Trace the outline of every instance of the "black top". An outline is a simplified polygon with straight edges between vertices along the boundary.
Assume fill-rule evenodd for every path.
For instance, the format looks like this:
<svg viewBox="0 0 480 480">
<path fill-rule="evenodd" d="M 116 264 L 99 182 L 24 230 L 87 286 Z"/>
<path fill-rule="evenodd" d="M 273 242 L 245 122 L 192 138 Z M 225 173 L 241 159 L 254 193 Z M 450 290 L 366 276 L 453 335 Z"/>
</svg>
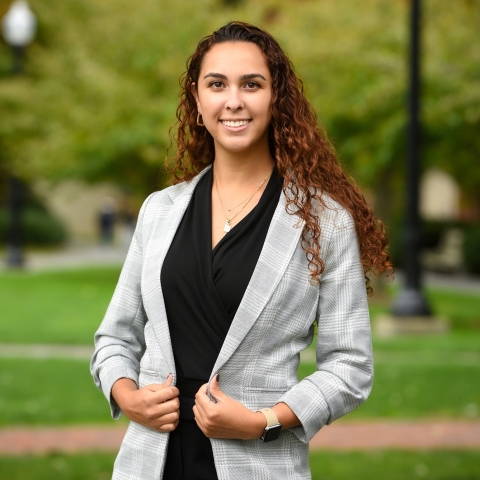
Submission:
<svg viewBox="0 0 480 480">
<path fill-rule="evenodd" d="M 206 173 L 198 183 L 164 261 L 161 272 L 161 281 L 178 377 L 207 383 L 228 331 L 251 277 L 263 246 L 268 229 L 282 190 L 283 180 L 275 169 L 257 205 L 212 248 L 211 220 L 212 170 Z"/>
</svg>

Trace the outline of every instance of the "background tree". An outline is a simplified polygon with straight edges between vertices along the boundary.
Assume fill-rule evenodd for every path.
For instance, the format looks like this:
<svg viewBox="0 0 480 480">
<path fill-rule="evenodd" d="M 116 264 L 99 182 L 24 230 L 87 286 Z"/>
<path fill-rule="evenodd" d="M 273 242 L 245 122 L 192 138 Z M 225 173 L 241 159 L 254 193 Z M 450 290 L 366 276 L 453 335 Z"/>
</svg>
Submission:
<svg viewBox="0 0 480 480">
<path fill-rule="evenodd" d="M 179 74 L 185 70 L 185 60 L 201 37 L 231 19 L 249 21 L 269 29 L 289 52 L 308 93 L 339 152 L 342 161 L 360 184 L 371 189 L 381 217 L 389 219 L 400 206 L 405 156 L 406 92 L 408 1 L 364 0 L 335 1 L 245 0 L 229 7 L 223 0 L 205 0 L 168 2 L 164 0 L 106 0 L 99 2 L 92 0 L 31 0 L 31 6 L 39 18 L 39 35 L 28 53 L 27 74 L 21 78 L 11 76 L 9 53 L 6 45 L 0 45 L 0 161 L 3 167 L 31 181 L 40 177 L 51 179 L 80 178 L 89 181 L 109 180 L 133 189 L 140 197 L 164 185 L 161 168 L 169 144 L 168 130 L 175 121 Z M 451 172 L 470 196 L 478 196 L 479 184 L 480 62 L 476 39 L 480 20 L 480 1 L 464 0 L 448 3 L 437 0 L 424 0 L 423 80 L 424 157 L 426 165 L 436 165 Z M 0 0 L 0 8 L 7 9 L 7 1 Z"/>
</svg>

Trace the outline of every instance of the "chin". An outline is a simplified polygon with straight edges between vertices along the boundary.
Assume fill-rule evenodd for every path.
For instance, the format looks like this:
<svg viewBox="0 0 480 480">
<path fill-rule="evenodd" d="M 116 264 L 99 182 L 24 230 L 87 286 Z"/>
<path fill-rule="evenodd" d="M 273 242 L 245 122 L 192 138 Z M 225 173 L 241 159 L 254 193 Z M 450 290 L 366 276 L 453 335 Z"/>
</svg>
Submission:
<svg viewBox="0 0 480 480">
<path fill-rule="evenodd" d="M 249 150 L 252 146 L 251 144 L 238 143 L 234 143 L 236 144 L 223 145 L 223 149 L 228 152 L 235 153 L 239 153 L 243 151 Z"/>
</svg>

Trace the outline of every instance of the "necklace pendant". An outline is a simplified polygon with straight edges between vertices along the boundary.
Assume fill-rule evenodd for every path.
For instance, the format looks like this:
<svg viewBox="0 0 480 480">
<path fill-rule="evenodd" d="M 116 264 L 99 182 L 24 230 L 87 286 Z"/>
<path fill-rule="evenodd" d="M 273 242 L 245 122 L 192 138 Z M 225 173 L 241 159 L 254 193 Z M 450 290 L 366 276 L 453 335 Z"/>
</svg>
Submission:
<svg viewBox="0 0 480 480">
<path fill-rule="evenodd" d="M 226 234 L 227 233 L 231 230 L 230 221 L 231 220 L 226 220 L 223 230 Z"/>
</svg>

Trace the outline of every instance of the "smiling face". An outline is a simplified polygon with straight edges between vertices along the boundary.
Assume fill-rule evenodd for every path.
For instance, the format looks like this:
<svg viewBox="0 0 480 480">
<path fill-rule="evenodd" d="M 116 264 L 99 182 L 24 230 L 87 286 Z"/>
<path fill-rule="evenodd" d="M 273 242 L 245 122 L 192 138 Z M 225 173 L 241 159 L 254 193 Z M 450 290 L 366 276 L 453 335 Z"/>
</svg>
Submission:
<svg viewBox="0 0 480 480">
<path fill-rule="evenodd" d="M 205 126 L 214 139 L 216 155 L 223 153 L 253 153 L 258 149 L 268 151 L 268 128 L 271 119 L 272 79 L 265 58 L 257 45 L 245 42 L 227 42 L 214 45 L 204 57 L 197 85 L 193 92 L 196 98 L 198 111 L 202 116 Z"/>
</svg>

